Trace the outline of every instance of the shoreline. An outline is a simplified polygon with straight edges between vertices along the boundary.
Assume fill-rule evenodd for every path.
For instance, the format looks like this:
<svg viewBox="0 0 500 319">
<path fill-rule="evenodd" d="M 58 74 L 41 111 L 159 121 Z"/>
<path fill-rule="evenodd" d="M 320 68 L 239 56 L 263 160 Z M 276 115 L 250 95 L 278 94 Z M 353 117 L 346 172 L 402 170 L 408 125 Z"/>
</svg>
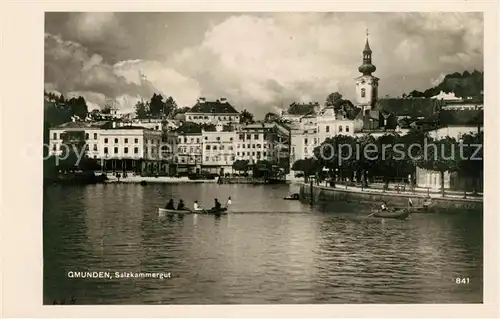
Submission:
<svg viewBox="0 0 500 319">
<path fill-rule="evenodd" d="M 427 199 L 432 200 L 432 208 L 447 210 L 448 209 L 461 209 L 479 211 L 483 211 L 483 198 L 464 198 L 458 195 L 449 195 L 444 197 L 439 194 L 431 193 L 429 197 L 424 193 L 414 192 L 416 193 L 404 192 L 386 191 L 374 189 L 366 189 L 362 190 L 356 187 L 349 187 L 346 189 L 344 185 L 341 188 L 315 185 L 312 186 L 312 197 L 311 194 L 311 186 L 305 183 L 301 183 L 299 193 L 301 202 L 305 203 L 322 204 L 326 204 L 338 202 L 349 202 L 354 201 L 362 203 L 379 203 L 383 201 L 387 201 L 393 204 L 400 205 L 406 205 L 410 197 L 416 207 L 422 206 Z"/>
</svg>

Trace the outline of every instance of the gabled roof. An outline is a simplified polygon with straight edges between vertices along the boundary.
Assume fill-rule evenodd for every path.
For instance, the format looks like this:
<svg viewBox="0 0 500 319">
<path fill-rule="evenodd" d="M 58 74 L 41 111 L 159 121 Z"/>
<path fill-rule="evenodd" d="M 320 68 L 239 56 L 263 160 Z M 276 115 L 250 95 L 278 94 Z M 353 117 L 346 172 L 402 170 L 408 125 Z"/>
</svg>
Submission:
<svg viewBox="0 0 500 319">
<path fill-rule="evenodd" d="M 199 125 L 193 122 L 186 122 L 182 125 L 173 131 L 182 134 L 201 134 L 202 132 L 202 127 Z"/>
<path fill-rule="evenodd" d="M 206 113 L 229 114 L 240 114 L 231 104 L 227 102 L 215 101 L 205 101 L 203 102 L 199 101 L 186 113 Z"/>
<path fill-rule="evenodd" d="M 427 117 L 439 110 L 442 102 L 440 100 L 425 98 L 388 98 L 386 99 L 379 99 L 376 104 L 377 108 L 380 110 L 391 113 L 397 116 L 420 116 Z"/>
</svg>

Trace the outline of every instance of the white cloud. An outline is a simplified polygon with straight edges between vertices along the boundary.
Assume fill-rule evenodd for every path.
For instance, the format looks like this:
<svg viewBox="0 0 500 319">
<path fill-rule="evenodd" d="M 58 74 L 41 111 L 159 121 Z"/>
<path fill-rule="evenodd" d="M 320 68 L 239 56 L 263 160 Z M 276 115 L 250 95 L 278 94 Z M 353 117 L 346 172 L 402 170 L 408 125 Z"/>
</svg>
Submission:
<svg viewBox="0 0 500 319">
<path fill-rule="evenodd" d="M 203 41 L 175 53 L 161 61 L 151 61 L 138 58 L 109 65 L 102 56 L 88 51 L 79 44 L 52 38 L 50 47 L 46 47 L 46 62 L 49 66 L 49 83 L 54 83 L 56 89 L 63 91 L 93 91 L 118 99 L 127 107 L 138 96 L 148 100 L 154 91 L 173 96 L 180 106 L 191 106 L 199 95 L 209 98 L 226 97 L 238 108 L 263 113 L 292 100 L 310 100 L 324 102 L 328 94 L 339 90 L 346 98 L 354 100 L 354 78 L 360 75 L 357 69 L 361 62 L 361 52 L 364 48 L 366 27 L 370 29 L 370 44 L 373 51 L 373 63 L 378 67 L 374 75 L 380 78 L 380 95 L 401 95 L 401 87 L 393 82 L 404 75 L 411 86 L 406 91 L 428 89 L 430 81 L 448 73 L 477 69 L 482 70 L 483 22 L 481 14 L 459 13 L 386 13 L 360 14 L 341 13 L 333 14 L 274 13 L 267 15 L 237 14 L 213 25 L 206 31 Z M 76 24 L 88 38 L 96 35 L 98 26 L 107 34 L 116 29 L 116 19 L 108 15 L 89 15 L 81 18 Z M 169 28 L 179 27 L 169 22 Z M 140 73 L 144 74 L 147 80 L 141 79 Z"/>
</svg>

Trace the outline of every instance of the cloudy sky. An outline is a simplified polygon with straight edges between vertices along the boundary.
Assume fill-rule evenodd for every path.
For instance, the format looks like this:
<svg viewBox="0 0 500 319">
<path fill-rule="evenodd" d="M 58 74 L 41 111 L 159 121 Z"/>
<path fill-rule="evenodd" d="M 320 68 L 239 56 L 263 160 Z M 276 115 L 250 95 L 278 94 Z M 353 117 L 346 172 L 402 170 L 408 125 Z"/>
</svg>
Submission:
<svg viewBox="0 0 500 319">
<path fill-rule="evenodd" d="M 154 92 L 173 97 L 180 106 L 192 106 L 200 95 L 210 100 L 226 96 L 237 109 L 249 109 L 260 118 L 266 112 L 284 106 L 294 101 L 323 101 L 330 92 L 340 91 L 346 98 L 354 99 L 354 78 L 360 75 L 357 69 L 360 63 L 368 27 L 370 45 L 373 51 L 373 63 L 378 67 L 374 75 L 380 78 L 380 95 L 396 96 L 414 89 L 424 90 L 435 85 L 446 73 L 483 70 L 483 18 L 482 13 L 45 13 L 45 90 L 61 92 L 67 96 L 83 95 L 91 108 L 101 108 L 106 100 L 113 99 L 123 109 L 131 110 L 139 98 L 149 99 Z"/>
</svg>

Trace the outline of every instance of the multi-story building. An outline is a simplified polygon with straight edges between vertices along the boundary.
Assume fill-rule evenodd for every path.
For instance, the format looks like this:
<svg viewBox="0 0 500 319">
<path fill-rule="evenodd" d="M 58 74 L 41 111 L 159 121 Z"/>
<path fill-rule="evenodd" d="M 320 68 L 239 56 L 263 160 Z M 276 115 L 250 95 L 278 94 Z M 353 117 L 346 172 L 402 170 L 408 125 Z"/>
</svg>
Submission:
<svg viewBox="0 0 500 319">
<path fill-rule="evenodd" d="M 236 141 L 236 159 L 248 160 L 251 165 L 261 160 L 265 160 L 288 170 L 290 154 L 290 130 L 279 124 L 275 123 L 260 123 L 248 124 L 240 127 L 238 131 L 238 137 Z"/>
<path fill-rule="evenodd" d="M 199 124 L 212 124 L 216 125 L 218 123 L 228 124 L 233 123 L 239 123 L 240 119 L 240 115 L 238 111 L 228 102 L 226 98 L 221 98 L 215 101 L 208 101 L 204 98 L 199 98 L 197 102 L 189 111 L 185 113 L 185 120 L 189 122 L 193 122 Z"/>
<path fill-rule="evenodd" d="M 230 126 L 225 126 L 221 123 L 217 123 L 215 130 L 208 130 L 204 129 L 202 133 L 203 137 L 202 142 L 202 147 L 203 153 L 202 164 L 203 170 L 212 173 L 216 173 L 222 175 L 228 172 L 232 171 L 232 165 L 235 160 L 235 140 L 236 134 L 234 129 Z"/>
<path fill-rule="evenodd" d="M 174 156 L 174 162 L 176 165 L 176 169 L 179 174 L 201 173 L 202 159 L 202 128 L 195 123 L 187 122 L 186 123 L 173 131 L 169 135 L 169 147 L 173 150 Z"/>
<path fill-rule="evenodd" d="M 161 157 L 159 150 L 161 139 L 161 132 L 136 126 L 126 125 L 120 125 L 120 123 L 103 121 L 99 122 L 78 122 L 74 121 L 60 125 L 50 129 L 50 141 L 51 155 L 55 155 L 60 156 L 65 148 L 72 147 L 77 144 L 83 144 L 85 148 L 85 154 L 88 158 L 98 160 L 104 169 L 119 170 L 132 170 L 139 171 L 142 164 L 142 169 L 147 170 L 160 170 Z"/>
</svg>

